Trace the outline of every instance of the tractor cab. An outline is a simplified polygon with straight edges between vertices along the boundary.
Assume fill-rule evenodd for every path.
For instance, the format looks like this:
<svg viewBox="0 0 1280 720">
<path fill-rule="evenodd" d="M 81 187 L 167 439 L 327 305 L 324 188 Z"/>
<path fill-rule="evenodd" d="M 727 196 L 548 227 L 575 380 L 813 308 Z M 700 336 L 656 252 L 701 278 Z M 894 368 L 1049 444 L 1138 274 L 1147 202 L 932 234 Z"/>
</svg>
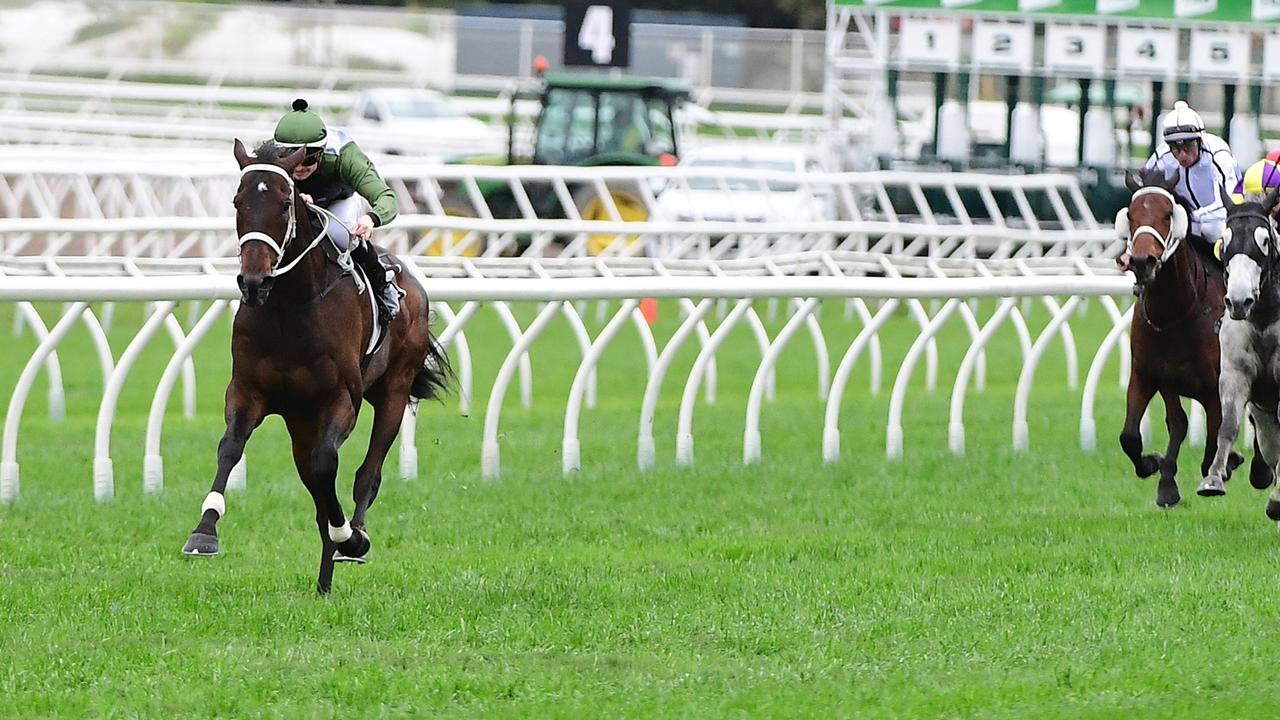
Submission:
<svg viewBox="0 0 1280 720">
<path fill-rule="evenodd" d="M 691 96 L 685 84 L 666 79 L 585 74 L 543 74 L 532 83 L 509 92 L 507 156 L 459 158 L 454 162 L 481 164 L 587 166 L 636 166 L 675 165 L 680 149 L 674 111 Z M 635 180 L 608 180 L 602 192 L 590 183 L 570 182 L 568 187 L 576 214 L 584 220 L 644 221 L 650 214 Z M 522 209 L 508 182 L 492 180 L 475 183 L 485 207 L 477 208 L 475 196 L 455 182 L 440 182 L 440 205 L 446 215 L 471 217 L 522 218 Z M 529 183 L 523 187 L 525 198 L 540 218 L 564 218 L 567 214 L 561 198 L 550 183 Z M 476 255 L 489 245 L 486 239 L 443 232 L 440 241 L 429 246 L 427 253 Z M 588 238 L 588 252 L 599 254 L 635 243 L 635 236 L 593 235 Z M 539 107 L 531 133 L 517 122 L 517 102 L 535 100 Z M 515 245 L 524 245 L 529 238 L 518 238 Z M 504 253 L 519 248 L 503 248 Z"/>
<path fill-rule="evenodd" d="M 533 152 L 529 162 L 544 165 L 640 165 L 673 164 L 679 151 L 674 113 L 677 106 L 689 98 L 689 90 L 679 83 L 664 79 L 556 74 L 543 76 L 538 93 L 540 108 L 535 124 Z M 509 162 L 520 162 L 512 156 Z"/>
</svg>

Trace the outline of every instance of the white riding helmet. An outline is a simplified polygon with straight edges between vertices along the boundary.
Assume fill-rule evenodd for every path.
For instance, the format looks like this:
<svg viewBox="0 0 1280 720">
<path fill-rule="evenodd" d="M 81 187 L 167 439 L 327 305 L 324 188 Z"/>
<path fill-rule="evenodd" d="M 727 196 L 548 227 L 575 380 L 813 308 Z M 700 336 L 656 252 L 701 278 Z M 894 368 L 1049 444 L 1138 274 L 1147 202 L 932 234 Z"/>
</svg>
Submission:
<svg viewBox="0 0 1280 720">
<path fill-rule="evenodd" d="M 1200 115 L 1185 102 L 1180 100 L 1176 102 L 1173 109 L 1166 115 L 1164 120 L 1163 137 L 1165 141 L 1201 140 L 1204 129 L 1204 123 Z"/>
</svg>

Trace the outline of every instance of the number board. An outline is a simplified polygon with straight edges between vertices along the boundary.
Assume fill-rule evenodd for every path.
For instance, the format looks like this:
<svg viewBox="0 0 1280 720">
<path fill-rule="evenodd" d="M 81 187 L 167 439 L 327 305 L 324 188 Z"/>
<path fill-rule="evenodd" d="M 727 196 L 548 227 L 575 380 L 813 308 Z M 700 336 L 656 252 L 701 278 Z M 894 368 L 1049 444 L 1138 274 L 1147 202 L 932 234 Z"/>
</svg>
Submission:
<svg viewBox="0 0 1280 720">
<path fill-rule="evenodd" d="M 1155 77 L 1174 77 L 1178 68 L 1178 47 L 1176 30 L 1169 28 L 1122 26 L 1119 30 L 1116 64 L 1121 75 L 1127 73 Z"/>
<path fill-rule="evenodd" d="M 960 25 L 956 22 L 929 18 L 907 17 L 902 20 L 899 36 L 898 57 L 899 64 L 906 66 L 945 66 L 953 69 L 959 65 L 960 55 Z"/>
<path fill-rule="evenodd" d="M 1250 38 L 1246 33 L 1231 31 L 1209 31 L 1194 28 L 1191 32 L 1191 40 L 1188 70 L 1193 78 L 1237 78 L 1242 79 L 1247 76 L 1250 68 Z"/>
<path fill-rule="evenodd" d="M 564 10 L 564 21 L 563 64 L 567 66 L 625 67 L 630 65 L 630 32 L 632 0 L 567 0 Z"/>
<path fill-rule="evenodd" d="M 1061 71 L 1099 75 L 1103 73 L 1106 63 L 1106 32 L 1103 26 L 1047 24 L 1045 34 L 1044 64 L 1049 71 Z"/>
<path fill-rule="evenodd" d="M 1001 68 L 1027 72 L 1031 70 L 1034 45 L 1033 27 L 1032 23 L 1015 23 L 981 20 L 975 23 L 973 29 L 972 64 L 977 67 Z"/>
</svg>

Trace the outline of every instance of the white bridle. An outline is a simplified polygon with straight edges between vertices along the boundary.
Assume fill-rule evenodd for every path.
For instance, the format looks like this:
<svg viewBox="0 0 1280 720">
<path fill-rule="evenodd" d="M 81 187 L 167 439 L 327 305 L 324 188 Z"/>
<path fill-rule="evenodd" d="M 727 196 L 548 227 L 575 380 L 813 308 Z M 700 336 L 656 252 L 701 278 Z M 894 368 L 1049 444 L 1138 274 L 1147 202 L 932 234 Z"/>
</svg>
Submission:
<svg viewBox="0 0 1280 720">
<path fill-rule="evenodd" d="M 1173 208 L 1171 221 L 1168 234 L 1163 235 L 1150 225 L 1143 225 L 1137 228 L 1129 230 L 1127 240 L 1127 251 L 1132 253 L 1135 240 L 1139 235 L 1149 234 L 1155 237 L 1163 249 L 1162 258 L 1166 258 L 1172 255 L 1186 235 L 1186 225 L 1185 218 L 1181 223 L 1176 219 L 1179 211 L 1185 212 L 1171 193 L 1163 188 L 1151 186 L 1138 189 L 1133 195 L 1131 201 L 1148 194 L 1156 194 L 1169 200 Z M 1127 210 L 1122 211 L 1126 225 L 1129 217 Z M 1175 234 L 1175 229 L 1180 225 L 1184 226 L 1181 232 Z"/>
<path fill-rule="evenodd" d="M 266 163 L 252 163 L 242 168 L 241 177 L 251 172 L 262 171 L 274 173 L 285 179 L 289 188 L 288 196 L 289 200 L 288 223 L 284 239 L 279 242 L 264 232 L 254 231 L 247 232 L 239 237 L 239 245 L 242 249 L 246 243 L 254 241 L 263 242 L 276 252 L 277 256 L 272 268 L 271 277 L 277 277 L 286 273 L 295 267 L 308 252 L 316 246 L 325 235 L 323 232 L 317 233 L 311 244 L 286 266 L 282 268 L 280 266 L 285 250 L 296 235 L 295 183 L 289 172 L 278 166 Z"/>
</svg>

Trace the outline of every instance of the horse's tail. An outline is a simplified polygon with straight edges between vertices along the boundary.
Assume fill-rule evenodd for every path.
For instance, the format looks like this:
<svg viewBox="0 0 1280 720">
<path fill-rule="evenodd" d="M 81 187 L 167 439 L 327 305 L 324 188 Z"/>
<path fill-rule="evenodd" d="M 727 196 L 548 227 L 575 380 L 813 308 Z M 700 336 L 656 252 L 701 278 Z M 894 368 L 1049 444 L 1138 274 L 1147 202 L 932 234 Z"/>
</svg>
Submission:
<svg viewBox="0 0 1280 720">
<path fill-rule="evenodd" d="M 414 400 L 429 399 L 440 399 L 449 389 L 456 377 L 450 361 L 443 348 L 433 335 L 429 339 L 428 353 L 423 366 L 416 374 L 411 384 L 410 395 Z"/>
</svg>

